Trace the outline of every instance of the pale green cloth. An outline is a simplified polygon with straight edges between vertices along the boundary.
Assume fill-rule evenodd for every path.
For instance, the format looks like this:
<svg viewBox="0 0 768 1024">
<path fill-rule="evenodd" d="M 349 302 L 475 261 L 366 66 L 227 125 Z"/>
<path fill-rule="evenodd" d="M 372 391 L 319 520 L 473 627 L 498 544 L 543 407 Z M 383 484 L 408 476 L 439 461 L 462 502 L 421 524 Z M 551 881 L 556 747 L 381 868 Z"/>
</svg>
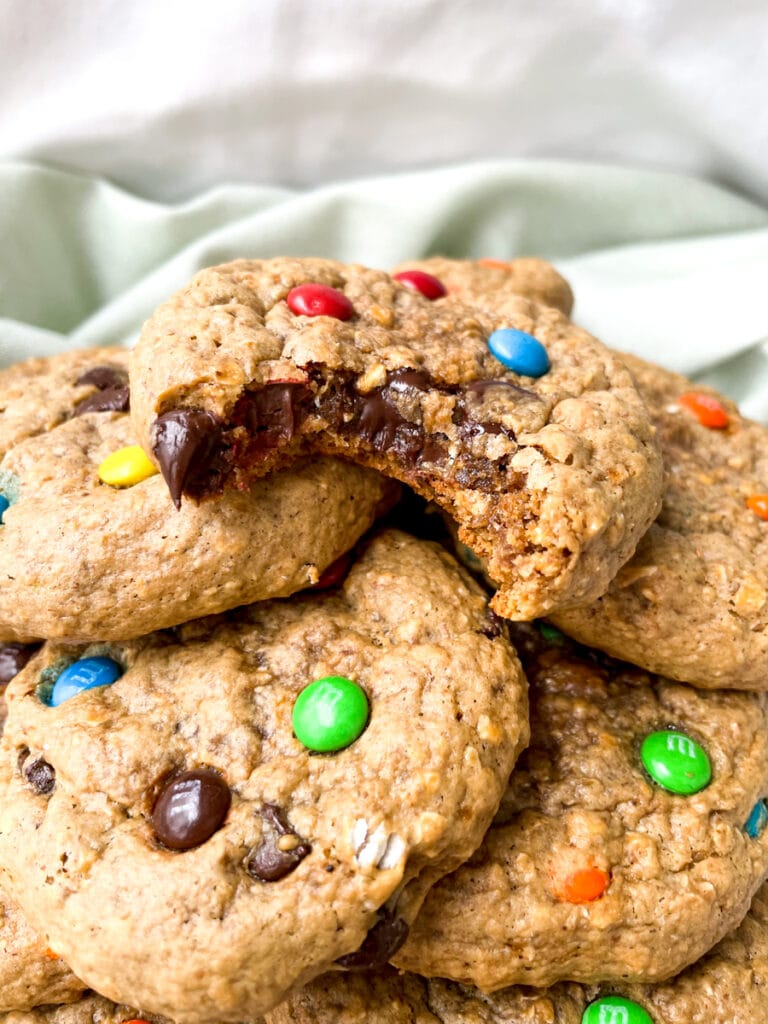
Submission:
<svg viewBox="0 0 768 1024">
<path fill-rule="evenodd" d="M 768 211 L 710 184 L 686 177 L 595 165 L 547 161 L 499 161 L 341 183 L 308 192 L 263 187 L 223 186 L 178 206 L 164 205 L 136 198 L 102 181 L 29 165 L 0 163 L 0 363 L 92 344 L 132 344 L 141 324 L 155 306 L 203 266 L 240 256 L 319 255 L 381 267 L 428 254 L 505 258 L 531 253 L 551 259 L 573 284 L 576 295 L 575 318 L 606 342 L 715 383 L 738 400 L 746 413 L 768 423 L 768 358 L 762 344 L 768 336 Z"/>
</svg>

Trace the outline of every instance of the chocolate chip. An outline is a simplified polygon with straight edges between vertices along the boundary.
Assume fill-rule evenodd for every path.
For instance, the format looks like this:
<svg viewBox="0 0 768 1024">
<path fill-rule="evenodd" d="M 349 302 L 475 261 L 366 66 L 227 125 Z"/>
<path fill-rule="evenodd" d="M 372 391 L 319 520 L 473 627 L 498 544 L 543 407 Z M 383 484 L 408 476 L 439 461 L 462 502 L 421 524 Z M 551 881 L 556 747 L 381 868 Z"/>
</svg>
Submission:
<svg viewBox="0 0 768 1024">
<path fill-rule="evenodd" d="M 128 377 L 125 369 L 106 365 L 101 365 L 84 372 L 76 381 L 76 385 L 91 385 L 100 390 L 104 390 L 128 386 Z"/>
<path fill-rule="evenodd" d="M 233 418 L 234 423 L 245 426 L 249 435 L 249 451 L 267 451 L 291 440 L 298 431 L 310 408 L 312 395 L 310 388 L 302 381 L 287 381 L 271 384 L 247 394 L 237 405 Z"/>
<path fill-rule="evenodd" d="M 177 409 L 162 414 L 155 420 L 153 450 L 176 507 L 180 508 L 182 494 L 189 483 L 204 476 L 208 469 L 208 463 L 220 440 L 221 430 L 219 423 L 211 413 L 198 409 Z"/>
<path fill-rule="evenodd" d="M 40 757 L 30 760 L 26 757 L 21 770 L 24 776 L 37 792 L 43 795 L 49 794 L 54 788 L 56 776 L 54 767 Z"/>
<path fill-rule="evenodd" d="M 300 839 L 288 822 L 283 809 L 276 805 L 267 803 L 261 807 L 260 813 L 267 826 L 261 843 L 249 856 L 246 863 L 246 869 L 251 876 L 260 881 L 268 882 L 277 881 L 290 874 L 311 851 L 310 844 Z M 280 849 L 279 842 L 280 837 L 289 837 L 298 841 L 287 849 Z"/>
<path fill-rule="evenodd" d="M 219 829 L 227 816 L 231 802 L 230 788 L 216 771 L 204 768 L 182 773 L 172 778 L 162 789 L 154 805 L 151 819 L 156 834 L 161 843 L 173 850 L 186 850 L 201 845 Z"/>
<path fill-rule="evenodd" d="M 349 970 L 364 970 L 383 967 L 405 942 L 409 932 L 409 926 L 404 920 L 389 913 L 380 911 L 381 918 L 368 933 L 360 949 L 337 959 L 336 963 Z"/>
<path fill-rule="evenodd" d="M 39 648 L 41 644 L 29 644 L 9 643 L 0 646 L 0 685 L 10 682 L 21 670 Z"/>
<path fill-rule="evenodd" d="M 128 411 L 130 403 L 130 392 L 128 386 L 116 386 L 97 391 L 76 404 L 72 415 L 77 416 L 91 412 L 115 411 L 124 412 Z"/>
<path fill-rule="evenodd" d="M 411 389 L 427 392 L 432 387 L 433 382 L 429 373 L 425 370 L 404 368 L 389 372 L 387 376 L 387 387 L 399 392 L 405 392 Z"/>
<path fill-rule="evenodd" d="M 503 634 L 504 630 L 504 622 L 490 607 L 486 611 L 486 625 L 482 632 L 488 638 L 493 639 Z"/>
</svg>

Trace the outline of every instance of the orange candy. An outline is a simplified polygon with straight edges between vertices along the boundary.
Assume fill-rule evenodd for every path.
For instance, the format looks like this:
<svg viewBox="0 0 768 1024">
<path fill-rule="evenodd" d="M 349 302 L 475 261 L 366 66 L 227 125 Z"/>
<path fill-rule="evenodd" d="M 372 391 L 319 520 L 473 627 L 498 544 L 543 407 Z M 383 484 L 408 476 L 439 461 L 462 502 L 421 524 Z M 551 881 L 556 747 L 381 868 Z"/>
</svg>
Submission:
<svg viewBox="0 0 768 1024">
<path fill-rule="evenodd" d="M 481 266 L 499 269 L 509 270 L 509 262 L 491 258 L 481 258 L 476 262 Z"/>
<path fill-rule="evenodd" d="M 763 520 L 768 520 L 768 494 L 753 495 L 746 499 L 746 504 L 749 509 Z"/>
<path fill-rule="evenodd" d="M 46 948 L 44 952 L 45 957 L 51 960 L 58 960 L 60 959 L 59 955 L 54 952 L 51 948 Z"/>
<path fill-rule="evenodd" d="M 722 429 L 728 426 L 729 420 L 727 412 L 718 400 L 706 394 L 690 392 L 679 396 L 678 403 L 694 415 L 703 426 L 712 429 Z"/>
<path fill-rule="evenodd" d="M 609 884 L 610 878 L 607 872 L 595 867 L 590 867 L 577 871 L 565 879 L 556 894 L 557 898 L 565 902 L 577 904 L 591 902 L 601 897 Z"/>
</svg>

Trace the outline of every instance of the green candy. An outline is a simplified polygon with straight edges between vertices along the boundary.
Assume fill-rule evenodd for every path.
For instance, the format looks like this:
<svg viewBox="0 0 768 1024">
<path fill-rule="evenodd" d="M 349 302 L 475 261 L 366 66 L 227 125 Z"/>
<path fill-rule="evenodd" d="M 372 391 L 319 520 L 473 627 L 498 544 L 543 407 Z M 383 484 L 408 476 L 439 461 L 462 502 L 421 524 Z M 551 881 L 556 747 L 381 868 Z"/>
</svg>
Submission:
<svg viewBox="0 0 768 1024">
<path fill-rule="evenodd" d="M 369 715 L 369 704 L 364 690 L 351 680 L 338 676 L 330 676 L 315 681 L 302 690 L 294 704 L 292 715 L 293 730 L 298 740 L 308 749 L 319 752 L 333 752 L 343 749 L 355 741 L 365 729 Z"/>
<path fill-rule="evenodd" d="M 560 645 L 564 643 L 565 637 L 563 633 L 555 627 L 540 619 L 537 623 L 540 634 L 545 641 L 551 644 Z"/>
<path fill-rule="evenodd" d="M 709 758 L 701 746 L 685 734 L 672 730 L 664 730 L 649 734 L 644 740 L 641 747 L 641 758 L 646 771 L 655 782 L 663 788 L 673 793 L 687 795 L 695 793 L 706 787 L 711 780 L 711 766 Z"/>
<path fill-rule="evenodd" d="M 654 1024 L 653 1020 L 647 1012 L 638 1004 L 633 1001 L 617 996 L 608 996 L 599 999 L 589 1005 L 582 1016 L 582 1024 Z"/>
</svg>

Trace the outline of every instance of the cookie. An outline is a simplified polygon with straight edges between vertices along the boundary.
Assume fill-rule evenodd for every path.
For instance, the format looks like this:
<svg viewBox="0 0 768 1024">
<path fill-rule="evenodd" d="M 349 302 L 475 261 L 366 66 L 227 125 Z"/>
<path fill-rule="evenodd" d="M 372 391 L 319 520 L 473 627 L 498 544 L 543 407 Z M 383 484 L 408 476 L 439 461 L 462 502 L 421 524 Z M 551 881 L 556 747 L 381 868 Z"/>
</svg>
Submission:
<svg viewBox="0 0 768 1024">
<path fill-rule="evenodd" d="M 559 627 L 579 640 L 644 667 L 702 687 L 766 690 L 768 681 L 768 428 L 742 417 L 732 401 L 681 376 L 631 356 L 625 357 L 654 420 L 668 472 L 661 514 L 641 541 L 633 558 L 624 567 L 601 599 L 586 606 L 559 612 L 553 617 Z"/>
<path fill-rule="evenodd" d="M 132 411 L 140 442 L 159 464 L 177 505 L 184 494 L 200 500 L 286 465 L 306 451 L 341 456 L 403 481 L 457 519 L 463 541 L 485 558 L 500 587 L 492 606 L 502 616 L 524 619 L 601 594 L 658 511 L 662 479 L 661 462 L 646 413 L 625 368 L 606 348 L 556 310 L 513 295 L 502 314 L 432 300 L 378 271 L 321 260 L 278 259 L 265 261 L 243 260 L 203 271 L 156 312 L 145 325 L 131 361 Z"/>
<path fill-rule="evenodd" d="M 66 1005 L 44 1005 L 25 1012 L 16 1012 L 0 1015 L 0 1024 L 174 1024 L 168 1019 L 156 1014 L 148 1014 L 124 1005 L 118 1005 L 94 993 L 89 993 L 77 1001 Z M 254 1018 L 247 1024 L 265 1024 L 262 1018 Z"/>
<path fill-rule="evenodd" d="M 52 944 L 86 983 L 109 998 L 187 1022 L 242 1021 L 262 1012 L 335 962 L 347 967 L 384 962 L 403 939 L 429 884 L 470 856 L 493 817 L 518 751 L 528 736 L 526 685 L 518 660 L 483 592 L 441 547 L 390 530 L 372 540 L 339 588 L 268 602 L 123 644 L 80 647 L 46 644 L 10 684 L 0 772 L 0 862 L 29 920 L 46 928 Z M 29 759 L 49 764 L 56 785 L 44 793 L 23 772 Z"/>
<path fill-rule="evenodd" d="M 405 944 L 392 959 L 397 966 L 423 975 L 446 977 L 490 991 L 516 984 L 546 986 L 565 979 L 587 982 L 666 979 L 695 961 L 740 922 L 768 871 L 768 833 L 763 831 L 768 790 L 768 703 L 764 694 L 698 690 L 570 646 L 560 634 L 540 643 L 534 626 L 513 630 L 531 686 L 531 743 L 516 767 L 494 823 L 475 856 L 431 890 Z"/>
<path fill-rule="evenodd" d="M 346 977 L 335 974 L 324 975 L 267 1015 L 267 1024 L 469 1024 L 594 1024 L 754 1024 L 765 1019 L 765 990 L 768 985 L 768 887 L 761 888 L 744 922 L 702 959 L 668 983 L 653 985 L 584 986 L 565 982 L 544 990 L 516 986 L 490 995 L 441 979 L 426 979 L 389 970 Z"/>
<path fill-rule="evenodd" d="M 413 287 L 424 286 L 424 280 L 413 276 L 414 271 L 434 277 L 442 290 L 433 284 L 437 299 L 446 293 L 450 299 L 457 298 L 470 304 L 493 307 L 510 295 L 521 295 L 545 305 L 553 306 L 569 317 L 573 309 L 574 297 L 569 283 L 547 262 L 538 258 L 522 257 L 507 261 L 493 259 L 461 260 L 442 257 L 432 257 L 427 259 L 407 261 L 392 270 L 393 277 Z"/>
<path fill-rule="evenodd" d="M 120 411 L 82 411 L 82 391 L 71 383 L 78 378 L 125 372 L 127 353 L 117 349 L 97 351 L 89 367 L 80 351 L 46 362 L 39 359 L 4 373 L 18 383 L 18 397 L 0 416 L 0 426 L 11 407 L 15 443 L 0 462 L 0 487 L 8 500 L 0 529 L 0 640 L 26 640 L 36 637 L 74 641 L 124 639 L 257 600 L 287 595 L 317 583 L 324 570 L 357 541 L 379 512 L 395 499 L 396 486 L 376 473 L 332 459 L 304 460 L 290 470 L 201 506 L 188 501 L 178 513 L 171 503 L 164 482 L 136 444 L 130 417 Z M 44 417 L 45 396 L 40 394 L 41 381 L 51 387 L 51 412 Z M 108 392 L 102 388 L 85 397 L 90 408 Z M 23 408 L 29 412 L 27 439 L 20 440 Z M 35 400 L 24 404 L 21 391 L 27 386 Z"/>
<path fill-rule="evenodd" d="M 43 1003 L 61 1003 L 76 999 L 85 988 L 63 962 L 47 945 L 43 937 L 30 927 L 17 904 L 0 884 L 0 1013 L 12 1010 L 25 1010 Z M 6 712 L 4 693 L 6 685 L 19 672 L 34 653 L 34 648 L 25 648 L 20 645 L 0 646 L 0 735 L 2 735 Z"/>
</svg>

